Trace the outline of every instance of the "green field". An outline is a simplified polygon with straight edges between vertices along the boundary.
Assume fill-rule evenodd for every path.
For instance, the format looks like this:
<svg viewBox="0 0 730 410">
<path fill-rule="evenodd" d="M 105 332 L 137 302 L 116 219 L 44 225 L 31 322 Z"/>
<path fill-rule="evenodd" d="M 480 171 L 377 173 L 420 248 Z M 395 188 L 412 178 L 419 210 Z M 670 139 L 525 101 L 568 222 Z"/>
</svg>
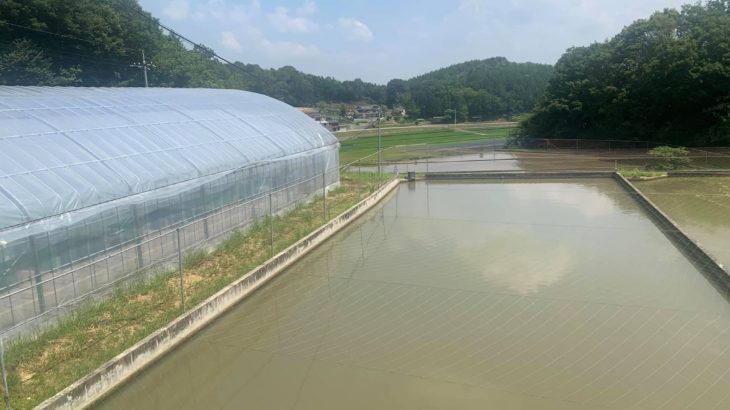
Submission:
<svg viewBox="0 0 730 410">
<path fill-rule="evenodd" d="M 425 146 L 431 146 L 470 143 L 508 137 L 513 127 L 474 127 L 469 129 L 451 128 L 429 128 L 391 129 L 381 130 L 381 144 L 383 150 L 398 146 L 423 144 Z M 378 144 L 377 131 L 368 130 L 367 132 L 352 132 L 337 134 L 341 142 L 340 155 L 340 163 L 344 165 L 369 156 L 363 163 L 375 163 Z M 393 154 L 385 151 L 384 158 L 391 159 Z"/>
</svg>

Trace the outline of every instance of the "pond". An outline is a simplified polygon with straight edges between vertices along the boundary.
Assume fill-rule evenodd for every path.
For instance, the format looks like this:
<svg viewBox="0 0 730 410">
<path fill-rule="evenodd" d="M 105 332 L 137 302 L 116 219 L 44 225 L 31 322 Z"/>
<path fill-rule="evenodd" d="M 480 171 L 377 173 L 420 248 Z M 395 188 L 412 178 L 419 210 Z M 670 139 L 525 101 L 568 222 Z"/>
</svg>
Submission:
<svg viewBox="0 0 730 410">
<path fill-rule="evenodd" d="M 387 200 L 298 262 L 275 279 L 98 404 L 101 409 L 185 409 L 214 408 L 291 409 L 384 409 L 407 408 L 499 409 L 674 408 L 728 408 L 730 404 L 730 305 L 660 232 L 628 194 L 610 178 L 531 181 L 423 181 L 402 184 Z"/>
</svg>

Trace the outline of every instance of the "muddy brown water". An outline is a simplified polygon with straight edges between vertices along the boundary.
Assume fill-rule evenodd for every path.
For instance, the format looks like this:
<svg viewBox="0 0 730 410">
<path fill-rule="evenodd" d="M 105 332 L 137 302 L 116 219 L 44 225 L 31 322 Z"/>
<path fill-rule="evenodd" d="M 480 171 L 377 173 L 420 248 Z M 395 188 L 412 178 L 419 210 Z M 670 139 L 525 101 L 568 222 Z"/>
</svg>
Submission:
<svg viewBox="0 0 730 410">
<path fill-rule="evenodd" d="M 612 179 L 529 181 L 433 181 L 404 184 L 383 204 L 324 244 L 208 327 L 138 375 L 96 407 L 112 409 L 375 409 L 447 409 L 730 408 L 730 305 L 683 256 Z"/>
<path fill-rule="evenodd" d="M 692 239 L 696 241 L 717 260 L 724 265 L 726 269 L 730 269 L 730 177 L 673 177 L 635 183 L 635 186 L 651 199 L 656 205 L 679 225 Z"/>
<path fill-rule="evenodd" d="M 509 171 L 527 170 L 540 171 L 578 170 L 585 171 L 613 171 L 618 163 L 609 158 L 602 159 L 588 152 L 582 155 L 559 153 L 540 152 L 500 151 L 487 149 L 482 152 L 474 153 L 465 153 L 432 158 L 424 158 L 410 161 L 406 160 L 391 161 L 385 160 L 383 167 L 384 172 L 391 173 L 396 170 L 402 173 L 411 171 L 419 173 L 436 172 Z M 356 165 L 350 165 L 348 170 L 352 172 L 377 172 L 377 166 L 360 166 Z M 630 155 L 626 153 L 622 155 Z"/>
</svg>

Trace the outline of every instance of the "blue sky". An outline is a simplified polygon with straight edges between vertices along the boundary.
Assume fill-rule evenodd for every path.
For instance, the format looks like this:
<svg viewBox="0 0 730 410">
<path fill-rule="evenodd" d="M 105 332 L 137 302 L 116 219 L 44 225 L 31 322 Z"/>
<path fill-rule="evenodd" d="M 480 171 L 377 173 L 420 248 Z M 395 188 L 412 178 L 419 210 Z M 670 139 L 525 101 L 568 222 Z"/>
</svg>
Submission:
<svg viewBox="0 0 730 410">
<path fill-rule="evenodd" d="M 291 65 L 304 72 L 335 77 L 341 80 L 360 78 L 366 81 L 384 83 L 393 78 L 409 78 L 444 66 L 469 60 L 500 56 L 519 62 L 528 61 L 553 64 L 568 47 L 586 45 L 609 38 L 636 19 L 648 17 L 654 11 L 669 7 L 676 8 L 689 0 L 441 0 L 370 0 L 333 1 L 329 0 L 140 0 L 141 5 L 167 24 L 190 38 L 213 48 L 221 55 L 229 59 L 258 64 L 266 68 Z"/>
</svg>

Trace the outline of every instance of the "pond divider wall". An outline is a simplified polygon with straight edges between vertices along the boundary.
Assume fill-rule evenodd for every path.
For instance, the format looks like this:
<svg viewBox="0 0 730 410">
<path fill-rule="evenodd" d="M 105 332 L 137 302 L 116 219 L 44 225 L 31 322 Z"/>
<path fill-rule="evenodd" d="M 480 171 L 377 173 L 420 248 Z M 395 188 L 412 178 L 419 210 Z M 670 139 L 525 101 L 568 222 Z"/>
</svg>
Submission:
<svg viewBox="0 0 730 410">
<path fill-rule="evenodd" d="M 673 177 L 694 177 L 717 176 L 730 176 L 730 170 L 679 170 L 675 171 L 668 171 L 668 176 Z"/>
<path fill-rule="evenodd" d="M 685 256 L 699 268 L 725 298 L 730 300 L 730 275 L 721 264 L 708 254 L 699 244 L 694 241 L 668 216 L 663 212 L 647 197 L 642 193 L 629 181 L 624 177 L 618 173 L 614 173 L 613 177 L 642 207 L 666 236 L 679 248 Z"/>
<path fill-rule="evenodd" d="M 134 374 L 161 357 L 249 295 L 313 249 L 322 243 L 377 204 L 398 186 L 400 179 L 395 178 L 377 190 L 371 195 L 318 229 L 289 247 L 210 297 L 166 326 L 153 333 L 84 377 L 39 405 L 37 409 L 76 409 L 90 405 L 123 383 Z"/>
<path fill-rule="evenodd" d="M 469 179 L 540 179 L 563 178 L 591 178 L 610 177 L 615 173 L 612 171 L 543 171 L 539 172 L 521 171 L 491 171 L 487 172 L 455 172 L 429 173 L 425 174 L 425 178 L 431 180 Z"/>
</svg>

